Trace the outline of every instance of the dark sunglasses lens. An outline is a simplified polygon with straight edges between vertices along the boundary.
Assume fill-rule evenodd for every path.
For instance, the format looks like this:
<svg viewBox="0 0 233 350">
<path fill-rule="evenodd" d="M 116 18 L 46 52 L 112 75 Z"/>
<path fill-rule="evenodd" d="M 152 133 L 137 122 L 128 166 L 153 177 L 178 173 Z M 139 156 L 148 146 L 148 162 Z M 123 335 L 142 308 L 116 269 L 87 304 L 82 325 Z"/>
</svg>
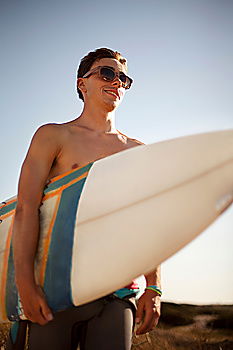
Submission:
<svg viewBox="0 0 233 350">
<path fill-rule="evenodd" d="M 120 80 L 124 83 L 126 87 L 130 86 L 130 80 L 124 73 L 120 73 L 120 77 L 119 75 Z"/>
<path fill-rule="evenodd" d="M 102 77 L 106 80 L 111 81 L 113 81 L 115 77 L 115 72 L 111 69 L 106 67 L 102 67 L 104 68 L 101 68 L 100 73 Z"/>
<path fill-rule="evenodd" d="M 127 83 L 127 77 L 124 73 L 120 73 L 119 77 L 120 79 L 123 83 Z"/>
<path fill-rule="evenodd" d="M 115 70 L 107 67 L 103 67 L 100 69 L 100 73 L 103 79 L 109 81 L 113 81 L 115 79 L 116 75 Z M 131 81 L 129 77 L 127 76 L 122 72 L 119 74 L 119 78 L 123 84 L 124 87 L 128 89 L 131 85 Z"/>
<path fill-rule="evenodd" d="M 131 84 L 131 82 L 130 78 L 123 73 L 122 74 L 121 72 L 119 77 L 122 82 L 123 83 L 125 88 L 130 88 Z"/>
</svg>

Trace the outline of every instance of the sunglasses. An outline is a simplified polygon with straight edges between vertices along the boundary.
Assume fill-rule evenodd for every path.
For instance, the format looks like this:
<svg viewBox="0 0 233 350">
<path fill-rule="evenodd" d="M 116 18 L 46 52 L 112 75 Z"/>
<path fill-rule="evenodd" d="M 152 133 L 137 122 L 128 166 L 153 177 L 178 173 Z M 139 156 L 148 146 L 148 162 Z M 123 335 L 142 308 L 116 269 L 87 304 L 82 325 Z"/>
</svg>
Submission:
<svg viewBox="0 0 233 350">
<path fill-rule="evenodd" d="M 105 66 L 99 66 L 91 70 L 85 74 L 82 78 L 87 78 L 91 76 L 93 74 L 98 74 L 100 78 L 106 81 L 114 81 L 116 77 L 119 77 L 120 81 L 121 81 L 122 85 L 125 89 L 129 89 L 130 88 L 133 81 L 133 80 L 122 72 L 117 73 L 114 69 L 113 67 Z"/>
</svg>

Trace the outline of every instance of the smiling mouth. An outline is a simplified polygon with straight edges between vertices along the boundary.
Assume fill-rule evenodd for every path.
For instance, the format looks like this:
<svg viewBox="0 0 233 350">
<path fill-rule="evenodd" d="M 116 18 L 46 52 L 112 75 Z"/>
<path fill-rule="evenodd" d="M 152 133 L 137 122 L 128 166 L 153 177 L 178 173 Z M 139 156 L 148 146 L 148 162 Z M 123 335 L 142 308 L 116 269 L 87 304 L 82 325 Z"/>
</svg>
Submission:
<svg viewBox="0 0 233 350">
<path fill-rule="evenodd" d="M 119 99 L 119 98 L 118 94 L 112 91 L 108 90 L 104 90 L 105 92 Z"/>
</svg>

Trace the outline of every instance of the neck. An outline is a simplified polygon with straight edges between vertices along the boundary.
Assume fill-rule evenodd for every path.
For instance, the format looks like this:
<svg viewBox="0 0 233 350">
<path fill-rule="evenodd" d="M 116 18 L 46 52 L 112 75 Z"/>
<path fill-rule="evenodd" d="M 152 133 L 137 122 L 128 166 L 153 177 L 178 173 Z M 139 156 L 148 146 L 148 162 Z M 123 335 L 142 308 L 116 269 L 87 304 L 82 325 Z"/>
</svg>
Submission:
<svg viewBox="0 0 233 350">
<path fill-rule="evenodd" d="M 107 111 L 102 108 L 101 109 L 95 106 L 95 108 L 92 106 L 84 105 L 84 108 L 80 116 L 77 121 L 80 126 L 88 128 L 98 133 L 117 133 L 117 131 L 115 127 L 115 110 L 111 111 Z"/>
</svg>

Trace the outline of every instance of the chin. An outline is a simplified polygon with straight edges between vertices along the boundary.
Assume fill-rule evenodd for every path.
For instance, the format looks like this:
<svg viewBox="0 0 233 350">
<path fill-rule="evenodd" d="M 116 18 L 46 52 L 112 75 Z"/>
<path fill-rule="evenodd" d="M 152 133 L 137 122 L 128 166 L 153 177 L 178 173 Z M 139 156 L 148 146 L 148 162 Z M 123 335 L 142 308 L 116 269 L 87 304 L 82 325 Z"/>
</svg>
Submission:
<svg viewBox="0 0 233 350">
<path fill-rule="evenodd" d="M 110 113 L 111 112 L 117 109 L 119 105 L 119 103 L 115 102 L 109 103 L 109 100 L 108 103 L 105 103 L 105 107 L 107 107 L 107 109 Z"/>
</svg>

